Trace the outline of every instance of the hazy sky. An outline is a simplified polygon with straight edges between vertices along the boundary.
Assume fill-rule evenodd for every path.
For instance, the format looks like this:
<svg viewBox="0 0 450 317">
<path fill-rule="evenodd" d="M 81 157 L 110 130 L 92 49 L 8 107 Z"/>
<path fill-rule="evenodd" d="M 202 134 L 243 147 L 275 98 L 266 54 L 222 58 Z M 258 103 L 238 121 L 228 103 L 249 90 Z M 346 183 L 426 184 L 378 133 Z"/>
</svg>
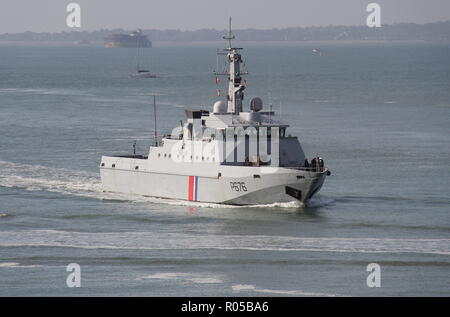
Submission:
<svg viewBox="0 0 450 317">
<path fill-rule="evenodd" d="M 224 29 L 227 25 L 227 17 L 232 14 L 235 28 L 256 28 L 260 29 L 302 26 L 349 25 L 364 25 L 368 14 L 365 10 L 368 3 L 377 2 L 381 7 L 381 19 L 384 24 L 406 22 L 423 23 L 450 20 L 450 0 L 271 0 L 124 0 L 0 0 L 0 33 L 31 31 L 70 31 L 65 22 L 67 14 L 66 5 L 72 2 L 80 4 L 82 10 L 80 30 L 92 30 L 118 28 L 133 29 L 137 28 L 150 29 L 170 29 L 193 30 L 204 28 Z"/>
</svg>

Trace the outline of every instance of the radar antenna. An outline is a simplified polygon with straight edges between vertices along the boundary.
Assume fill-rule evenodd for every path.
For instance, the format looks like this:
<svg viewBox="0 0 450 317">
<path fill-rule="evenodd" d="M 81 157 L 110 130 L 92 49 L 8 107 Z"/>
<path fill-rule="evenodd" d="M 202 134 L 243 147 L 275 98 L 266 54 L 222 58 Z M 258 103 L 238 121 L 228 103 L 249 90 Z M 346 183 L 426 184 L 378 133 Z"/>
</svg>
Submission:
<svg viewBox="0 0 450 317">
<path fill-rule="evenodd" d="M 213 73 L 216 75 L 223 75 L 228 77 L 228 92 L 227 96 L 228 110 L 229 113 L 238 114 L 243 111 L 242 106 L 242 102 L 244 98 L 244 94 L 243 92 L 246 87 L 246 81 L 242 79 L 242 75 L 246 75 L 249 74 L 245 71 L 241 71 L 241 65 L 243 61 L 242 57 L 239 51 L 243 48 L 232 47 L 232 41 L 235 37 L 232 31 L 232 19 L 230 16 L 229 21 L 229 25 L 228 34 L 222 38 L 228 41 L 228 47 L 223 50 L 227 53 L 217 54 L 220 55 L 226 55 L 228 64 L 228 70 L 221 72 L 217 70 Z M 217 84 L 217 78 L 216 81 Z"/>
</svg>

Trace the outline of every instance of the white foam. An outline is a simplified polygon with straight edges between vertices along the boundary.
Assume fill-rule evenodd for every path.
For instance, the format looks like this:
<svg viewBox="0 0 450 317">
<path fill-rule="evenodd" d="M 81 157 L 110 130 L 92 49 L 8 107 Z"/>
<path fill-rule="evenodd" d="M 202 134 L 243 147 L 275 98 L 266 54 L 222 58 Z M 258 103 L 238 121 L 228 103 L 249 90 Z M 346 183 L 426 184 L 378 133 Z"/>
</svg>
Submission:
<svg viewBox="0 0 450 317">
<path fill-rule="evenodd" d="M 19 263 L 13 262 L 2 262 L 4 263 L 0 263 L 0 267 L 16 267 L 20 264 Z"/>
<path fill-rule="evenodd" d="M 269 204 L 264 204 L 252 205 L 244 206 L 242 207 L 251 208 L 271 208 L 275 207 L 286 208 L 300 208 L 304 207 L 304 204 L 298 201 L 293 201 L 291 202 L 277 202 Z"/>
<path fill-rule="evenodd" d="M 10 93 L 17 94 L 15 93 L 26 94 L 51 95 L 69 95 L 86 96 L 90 96 L 92 95 L 86 93 L 79 90 L 64 89 L 58 88 L 51 88 L 47 89 L 39 88 L 1 88 L 0 93 Z"/>
<path fill-rule="evenodd" d="M 0 268 L 29 268 L 42 267 L 39 265 L 20 265 L 19 263 L 13 262 L 2 262 L 4 263 L 0 263 Z"/>
<path fill-rule="evenodd" d="M 197 284 L 213 284 L 224 283 L 221 277 L 216 275 L 206 274 L 179 273 L 169 272 L 171 273 L 157 273 L 144 276 L 137 279 L 138 280 L 154 279 L 167 280 L 176 280 L 184 282 L 192 283 Z"/>
<path fill-rule="evenodd" d="M 14 163 L 10 162 L 0 161 L 0 173 L 2 176 L 0 179 L 0 186 L 7 187 L 13 187 L 22 188 L 28 190 L 47 190 L 45 191 L 87 196 L 95 196 L 101 193 L 101 187 L 98 176 L 80 171 L 74 171 L 66 169 L 50 168 L 44 166 L 23 164 Z"/>
<path fill-rule="evenodd" d="M 203 249 L 226 250 L 244 250 L 290 252 L 325 252 L 348 253 L 406 253 L 450 255 L 450 239 L 399 239 L 377 238 L 315 238 L 284 236 L 254 235 L 213 235 L 202 233 L 168 233 L 163 231 L 141 232 L 118 232 L 96 233 L 58 231 L 53 230 L 30 230 L 26 231 L 0 231 L 0 247 L 26 247 L 33 246 L 79 248 L 90 249 L 120 249 L 155 250 L 190 250 Z"/>
<path fill-rule="evenodd" d="M 280 295 L 301 296 L 309 296 L 330 297 L 334 297 L 341 296 L 343 295 L 324 293 L 312 292 L 308 292 L 301 290 L 279 290 L 259 288 L 253 285 L 248 285 L 239 284 L 235 285 L 232 285 L 232 291 L 237 292 L 243 292 L 241 291 L 249 292 L 249 291 L 253 292 L 269 294 L 276 295 Z"/>
</svg>

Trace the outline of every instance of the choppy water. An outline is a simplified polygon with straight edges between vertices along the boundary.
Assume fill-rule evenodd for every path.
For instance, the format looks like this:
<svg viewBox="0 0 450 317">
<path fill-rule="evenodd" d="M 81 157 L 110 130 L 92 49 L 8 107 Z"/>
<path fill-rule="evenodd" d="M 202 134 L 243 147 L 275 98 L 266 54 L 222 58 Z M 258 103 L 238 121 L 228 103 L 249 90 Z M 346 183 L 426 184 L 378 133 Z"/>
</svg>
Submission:
<svg viewBox="0 0 450 317">
<path fill-rule="evenodd" d="M 130 153 L 134 139 L 138 141 L 138 151 L 144 153 L 148 148 L 152 131 L 152 94 L 157 94 L 160 132 L 169 132 L 184 115 L 184 108 L 209 108 L 215 99 L 216 89 L 211 71 L 216 64 L 215 45 L 187 46 L 162 46 L 152 49 L 154 69 L 162 78 L 137 80 L 126 77 L 133 69 L 134 50 L 90 47 L 0 47 L 0 295 L 30 295 L 271 296 L 387 296 L 450 295 L 450 146 L 450 49 L 449 45 L 411 44 L 321 45 L 322 57 L 313 54 L 311 44 L 248 45 L 242 42 L 249 72 L 247 97 L 259 95 L 267 101 L 270 96 L 275 108 L 291 126 L 290 133 L 298 135 L 307 154 L 323 156 L 333 172 L 318 195 L 306 208 L 291 204 L 245 207 L 203 204 L 103 193 L 100 188 L 98 169 L 100 155 L 107 153 Z M 381 266 L 381 288 L 368 288 L 366 266 L 373 261 Z M 81 288 L 68 288 L 66 266 L 73 262 L 81 265 Z"/>
</svg>

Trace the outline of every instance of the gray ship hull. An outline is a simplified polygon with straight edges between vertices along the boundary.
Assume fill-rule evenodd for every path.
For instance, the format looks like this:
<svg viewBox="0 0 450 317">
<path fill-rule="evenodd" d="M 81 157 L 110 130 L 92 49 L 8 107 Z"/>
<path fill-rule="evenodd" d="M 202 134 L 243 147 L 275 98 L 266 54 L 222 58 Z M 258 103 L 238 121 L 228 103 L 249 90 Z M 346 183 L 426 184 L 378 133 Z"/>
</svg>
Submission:
<svg viewBox="0 0 450 317">
<path fill-rule="evenodd" d="M 129 158 L 103 157 L 100 172 L 104 191 L 172 199 L 235 205 L 247 205 L 270 204 L 276 202 L 289 202 L 296 201 L 304 203 L 321 189 L 328 171 L 316 172 L 286 168 L 276 168 L 252 167 L 214 166 L 198 169 L 192 163 L 189 169 L 181 168 L 177 166 L 172 169 L 166 167 L 166 171 L 173 171 L 179 169 L 190 170 L 193 174 L 179 174 L 162 171 L 157 168 L 146 168 L 144 160 L 137 160 Z"/>
</svg>

